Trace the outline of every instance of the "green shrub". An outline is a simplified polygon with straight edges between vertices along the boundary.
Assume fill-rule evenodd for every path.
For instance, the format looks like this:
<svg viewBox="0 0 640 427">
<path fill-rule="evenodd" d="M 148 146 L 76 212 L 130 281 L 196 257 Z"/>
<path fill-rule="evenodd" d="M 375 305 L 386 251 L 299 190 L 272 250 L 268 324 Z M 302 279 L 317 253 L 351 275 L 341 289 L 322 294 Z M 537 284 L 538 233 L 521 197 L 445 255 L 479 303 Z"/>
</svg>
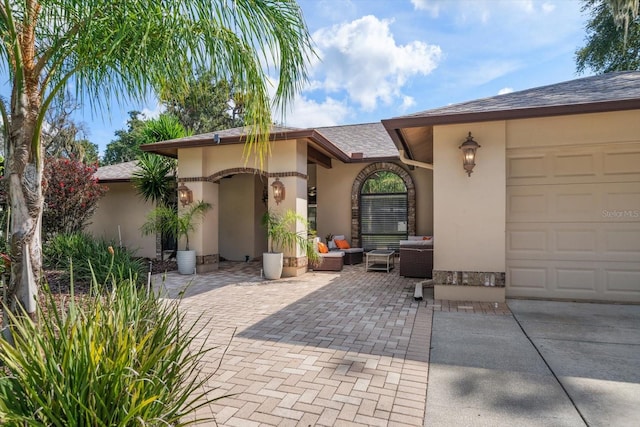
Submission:
<svg viewBox="0 0 640 427">
<path fill-rule="evenodd" d="M 202 327 L 194 328 L 199 322 L 187 323 L 178 309 L 179 300 L 164 301 L 154 294 L 143 291 L 131 280 L 117 282 L 113 279 L 109 292 L 97 295 L 95 281 L 91 292 L 82 303 L 75 303 L 72 293 L 67 312 L 62 310 L 48 290 L 46 301 L 38 309 L 38 321 L 34 322 L 26 315 L 21 317 L 9 316 L 14 345 L 0 338 L 0 362 L 4 367 L 0 374 L 0 424 L 11 426 L 178 426 L 193 421 L 193 411 L 210 403 L 205 386 L 213 373 L 201 373 L 201 363 L 208 350 L 204 347 L 208 337 L 197 336 L 203 332 Z M 192 420 L 185 420 L 187 414 Z"/>
<path fill-rule="evenodd" d="M 72 262 L 74 275 L 77 280 L 88 282 L 92 281 L 92 270 L 98 283 L 105 283 L 108 275 L 112 269 L 118 279 L 125 279 L 134 276 L 143 280 L 144 265 L 143 261 L 135 257 L 126 249 L 114 247 L 112 242 L 101 239 L 96 239 L 89 235 L 82 233 L 74 233 L 70 234 L 59 234 L 50 239 L 44 247 L 44 264 L 46 268 L 58 269 L 66 272 L 70 271 Z M 114 254 L 113 260 L 108 248 L 113 247 Z"/>
</svg>

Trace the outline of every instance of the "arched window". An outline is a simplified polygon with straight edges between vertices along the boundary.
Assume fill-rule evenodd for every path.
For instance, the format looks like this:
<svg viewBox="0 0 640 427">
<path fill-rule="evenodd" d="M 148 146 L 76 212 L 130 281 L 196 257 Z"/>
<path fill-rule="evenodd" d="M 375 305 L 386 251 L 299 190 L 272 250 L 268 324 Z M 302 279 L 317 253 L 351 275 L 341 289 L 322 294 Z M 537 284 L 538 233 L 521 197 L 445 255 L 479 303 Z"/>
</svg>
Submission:
<svg viewBox="0 0 640 427">
<path fill-rule="evenodd" d="M 408 235 L 408 194 L 406 185 L 402 178 L 394 172 L 383 170 L 378 170 L 367 177 L 361 188 L 360 195 L 360 227 L 361 245 L 366 250 L 381 248 L 398 249 L 400 240 L 406 240 Z"/>
</svg>

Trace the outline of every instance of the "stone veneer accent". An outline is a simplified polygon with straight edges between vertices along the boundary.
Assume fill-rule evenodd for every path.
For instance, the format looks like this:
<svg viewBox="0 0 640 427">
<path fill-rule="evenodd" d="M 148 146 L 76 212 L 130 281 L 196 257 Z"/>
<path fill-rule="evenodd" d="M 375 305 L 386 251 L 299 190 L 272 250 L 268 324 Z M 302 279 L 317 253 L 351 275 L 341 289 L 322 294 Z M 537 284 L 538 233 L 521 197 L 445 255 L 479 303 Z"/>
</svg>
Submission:
<svg viewBox="0 0 640 427">
<path fill-rule="evenodd" d="M 283 268 L 286 267 L 292 267 L 296 268 L 300 267 L 304 267 L 308 265 L 308 260 L 306 256 L 304 257 L 284 257 L 283 260 Z"/>
<path fill-rule="evenodd" d="M 212 254 L 206 255 L 196 256 L 196 267 L 198 270 L 203 269 L 206 271 L 210 271 L 217 270 L 219 266 L 219 254 Z"/>
<path fill-rule="evenodd" d="M 505 287 L 505 272 L 487 272 L 451 271 L 433 270 L 433 276 L 434 284 L 436 285 L 472 286 L 485 286 L 487 278 L 490 280 L 492 274 L 494 277 L 494 287 Z M 457 275 L 457 283 L 454 285 L 453 280 L 454 275 Z"/>
<path fill-rule="evenodd" d="M 351 196 L 352 200 L 351 205 L 351 247 L 360 247 L 360 207 L 359 198 L 363 184 L 372 174 L 380 170 L 393 172 L 400 176 L 404 182 L 407 189 L 408 207 L 408 220 L 407 229 L 408 235 L 416 235 L 416 192 L 414 183 L 410 174 L 401 166 L 395 163 L 387 162 L 377 162 L 369 165 L 360 172 L 355 179 L 352 186 Z"/>
</svg>

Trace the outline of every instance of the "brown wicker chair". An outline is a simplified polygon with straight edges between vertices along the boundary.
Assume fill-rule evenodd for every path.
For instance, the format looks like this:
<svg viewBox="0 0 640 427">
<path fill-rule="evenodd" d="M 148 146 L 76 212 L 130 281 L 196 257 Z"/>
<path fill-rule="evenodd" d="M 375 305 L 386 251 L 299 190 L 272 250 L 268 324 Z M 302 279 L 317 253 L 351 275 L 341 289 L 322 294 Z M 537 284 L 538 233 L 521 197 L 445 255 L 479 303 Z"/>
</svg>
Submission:
<svg viewBox="0 0 640 427">
<path fill-rule="evenodd" d="M 309 267 L 314 271 L 340 271 L 343 269 L 344 261 L 344 253 L 337 251 L 332 251 L 328 253 L 318 253 L 319 257 L 319 261 L 311 263 Z M 316 237 L 314 240 L 314 246 L 317 252 L 318 243 L 320 239 Z"/>
<path fill-rule="evenodd" d="M 400 246 L 400 262 L 399 260 L 400 268 L 399 275 L 407 277 L 426 278 L 432 278 L 433 264 L 433 245 L 425 245 L 420 242 L 414 241 L 401 241 Z"/>
</svg>

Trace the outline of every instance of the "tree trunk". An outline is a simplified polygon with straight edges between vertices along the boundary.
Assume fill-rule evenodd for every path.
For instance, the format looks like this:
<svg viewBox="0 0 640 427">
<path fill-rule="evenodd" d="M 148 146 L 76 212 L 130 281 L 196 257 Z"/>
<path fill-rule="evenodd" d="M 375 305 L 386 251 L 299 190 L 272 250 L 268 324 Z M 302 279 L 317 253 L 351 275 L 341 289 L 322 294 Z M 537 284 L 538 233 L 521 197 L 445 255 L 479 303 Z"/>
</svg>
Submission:
<svg viewBox="0 0 640 427">
<path fill-rule="evenodd" d="M 9 181 L 9 191 L 11 211 L 11 238 L 10 242 L 11 258 L 11 275 L 5 291 L 5 304 L 14 313 L 21 315 L 23 310 L 33 319 L 36 309 L 38 287 L 41 277 L 42 260 L 41 227 L 44 198 L 42 185 L 43 171 L 43 154 L 38 143 L 38 153 L 32 152 L 32 137 L 35 131 L 35 114 L 32 110 L 38 111 L 39 98 L 29 100 L 25 94 L 13 104 L 10 126 L 6 171 Z"/>
</svg>

